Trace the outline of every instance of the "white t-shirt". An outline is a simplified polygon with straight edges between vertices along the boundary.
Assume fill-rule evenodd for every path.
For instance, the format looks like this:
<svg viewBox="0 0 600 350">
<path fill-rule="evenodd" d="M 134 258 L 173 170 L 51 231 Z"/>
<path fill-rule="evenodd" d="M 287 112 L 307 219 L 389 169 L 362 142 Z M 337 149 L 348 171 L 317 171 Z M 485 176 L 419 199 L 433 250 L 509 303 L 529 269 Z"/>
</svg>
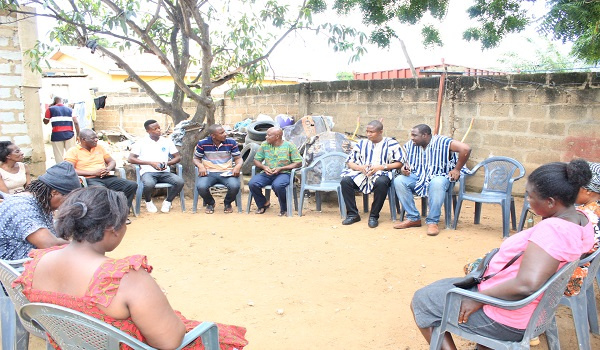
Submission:
<svg viewBox="0 0 600 350">
<path fill-rule="evenodd" d="M 152 140 L 149 135 L 145 137 L 132 145 L 131 153 L 138 156 L 139 159 L 144 161 L 159 162 L 169 162 L 169 154 L 173 155 L 179 152 L 172 140 L 161 136 L 157 141 Z M 155 169 L 149 165 L 140 165 L 140 176 L 147 172 L 158 172 L 162 170 Z M 162 171 L 169 172 L 168 168 Z"/>
</svg>

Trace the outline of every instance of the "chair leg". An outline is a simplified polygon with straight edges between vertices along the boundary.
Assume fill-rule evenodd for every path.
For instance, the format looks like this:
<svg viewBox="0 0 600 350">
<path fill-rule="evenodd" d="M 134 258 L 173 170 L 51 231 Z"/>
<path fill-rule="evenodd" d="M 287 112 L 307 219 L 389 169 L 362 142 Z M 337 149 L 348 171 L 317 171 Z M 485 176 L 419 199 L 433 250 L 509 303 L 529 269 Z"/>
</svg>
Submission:
<svg viewBox="0 0 600 350">
<path fill-rule="evenodd" d="M 182 189 L 180 193 L 179 192 L 180 201 L 182 212 L 186 211 L 185 210 L 185 197 L 184 192 Z"/>
<path fill-rule="evenodd" d="M 510 234 L 510 202 L 505 202 L 501 204 L 502 206 L 502 210 L 503 230 L 503 238 L 508 238 Z"/>
<path fill-rule="evenodd" d="M 575 327 L 579 348 L 580 350 L 584 350 L 591 349 L 588 319 L 587 313 L 587 309 L 586 296 L 580 294 L 574 297 L 571 297 L 571 301 L 570 305 L 572 312 Z"/>
<path fill-rule="evenodd" d="M 304 194 L 305 191 L 302 187 L 300 190 L 300 195 L 298 205 L 298 210 L 297 208 L 298 214 L 298 216 L 302 217 L 302 212 L 304 203 L 304 199 L 305 195 Z"/>
<path fill-rule="evenodd" d="M 517 227 L 516 226 L 516 211 L 515 207 L 514 198 L 511 197 L 510 210 L 511 217 L 512 229 L 516 231 Z"/>
<path fill-rule="evenodd" d="M 430 345 L 430 350 L 440 350 L 445 332 L 440 332 L 440 327 L 435 327 L 432 333 Z"/>
<path fill-rule="evenodd" d="M 598 335 L 600 335 L 600 332 L 598 320 L 598 315 L 595 297 L 593 284 L 592 282 L 586 292 L 587 302 L 587 309 L 588 321 L 590 328 L 591 333 Z M 588 278 L 592 278 L 595 276 L 590 276 Z"/>
<path fill-rule="evenodd" d="M 322 202 L 321 195 L 320 191 L 316 191 L 315 194 L 316 206 L 316 210 L 317 212 L 321 212 L 322 210 L 321 205 L 322 207 Z"/>
<path fill-rule="evenodd" d="M 459 197 L 455 205 L 455 210 L 453 224 L 452 226 L 455 231 L 457 228 L 457 223 L 461 209 L 462 203 L 462 197 Z"/>
<path fill-rule="evenodd" d="M 242 213 L 243 209 L 242 208 L 242 189 L 240 186 L 240 189 L 237 195 L 236 196 L 235 202 L 238 210 L 238 213 Z"/>
<path fill-rule="evenodd" d="M 141 200 L 143 189 L 143 185 L 138 183 L 138 187 L 136 191 L 136 203 L 134 209 L 134 214 L 136 217 L 139 216 L 141 207 Z"/>
<path fill-rule="evenodd" d="M 198 198 L 199 194 L 196 186 L 194 184 L 193 198 L 193 202 L 192 213 L 196 213 L 197 212 L 197 208 Z"/>
<path fill-rule="evenodd" d="M 560 346 L 559 337 L 558 331 L 556 323 L 556 319 L 554 316 L 550 324 L 545 333 L 548 347 L 549 350 L 560 350 Z"/>
<path fill-rule="evenodd" d="M 341 187 L 337 187 L 338 204 L 342 220 L 345 220 L 347 216 L 346 212 L 346 208 L 342 192 Z"/>
<path fill-rule="evenodd" d="M 363 209 L 364 213 L 369 213 L 369 198 L 368 194 L 363 194 Z"/>
<path fill-rule="evenodd" d="M 450 194 L 447 194 L 444 201 L 444 205 L 445 225 L 446 229 L 448 229 L 452 227 L 452 217 L 451 219 L 452 211 L 452 199 Z"/>
<path fill-rule="evenodd" d="M 247 204 L 246 211 L 247 215 L 250 211 L 252 200 L 253 197 L 251 192 L 249 192 L 248 195 L 248 199 Z"/>
<path fill-rule="evenodd" d="M 428 197 L 421 197 L 421 216 L 423 217 L 427 217 L 427 205 Z"/>
<path fill-rule="evenodd" d="M 522 231 L 525 225 L 526 219 L 527 221 L 527 217 L 529 206 L 526 198 L 521 212 L 518 226 L 517 231 L 518 232 Z"/>
<path fill-rule="evenodd" d="M 388 191 L 388 198 L 390 209 L 391 218 L 392 222 L 396 221 L 397 218 L 396 213 L 396 202 L 395 191 L 392 186 L 391 186 Z"/>
<path fill-rule="evenodd" d="M 474 220 L 474 224 L 480 224 L 481 212 L 482 207 L 482 203 L 476 202 L 475 203 L 475 209 Z"/>
</svg>

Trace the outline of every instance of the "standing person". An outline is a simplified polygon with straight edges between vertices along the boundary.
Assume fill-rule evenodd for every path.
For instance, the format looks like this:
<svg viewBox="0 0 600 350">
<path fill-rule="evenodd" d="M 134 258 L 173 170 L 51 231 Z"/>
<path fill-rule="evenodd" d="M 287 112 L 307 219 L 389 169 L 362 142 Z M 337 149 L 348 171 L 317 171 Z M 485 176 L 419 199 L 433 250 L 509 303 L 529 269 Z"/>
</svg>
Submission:
<svg viewBox="0 0 600 350">
<path fill-rule="evenodd" d="M 169 213 L 172 204 L 172 200 L 180 193 L 184 186 L 184 180 L 180 177 L 170 172 L 170 166 L 176 164 L 180 161 L 181 157 L 179 152 L 172 140 L 161 136 L 161 130 L 160 126 L 156 120 L 148 120 L 143 124 L 148 136 L 134 143 L 128 158 L 129 163 L 140 165 L 141 180 L 143 184 L 143 196 L 145 200 L 147 211 L 151 213 L 156 213 L 157 209 L 152 200 L 152 193 L 157 183 L 167 183 L 173 186 L 168 189 L 167 198 L 163 201 L 160 212 Z"/>
<path fill-rule="evenodd" d="M 407 153 L 407 159 L 401 170 L 401 175 L 395 178 L 394 183 L 397 196 L 403 208 L 406 212 L 407 219 L 395 225 L 394 229 L 403 229 L 411 227 L 418 227 L 422 226 L 420 214 L 416 207 L 413 194 L 423 197 L 428 197 L 429 212 L 426 219 L 427 229 L 427 235 L 434 236 L 439 234 L 438 224 L 442 206 L 451 181 L 457 181 L 460 176 L 460 172 L 470 156 L 471 148 L 466 144 L 441 135 L 432 135 L 430 127 L 424 124 L 418 124 L 411 131 L 411 139 L 404 146 Z M 458 158 L 454 153 L 458 153 Z"/>
<path fill-rule="evenodd" d="M 201 323 L 187 319 L 171 307 L 165 294 L 151 275 L 152 269 L 144 255 L 134 255 L 121 258 L 107 257 L 106 253 L 114 250 L 126 235 L 127 201 L 123 194 L 100 187 L 89 187 L 72 192 L 58 212 L 56 225 L 59 236 L 70 241 L 67 246 L 33 251 L 30 255 L 33 259 L 25 264 L 23 274 L 13 283 L 23 285 L 23 292 L 29 301 L 49 303 L 73 309 L 101 320 L 123 331 L 138 340 L 158 349 L 176 349 L 181 343 L 185 334 Z M 220 350 L 242 349 L 249 343 L 245 338 L 246 329 L 238 326 L 217 324 Z M 183 349 L 204 349 L 200 336 Z"/>
<path fill-rule="evenodd" d="M 283 140 L 283 132 L 281 128 L 277 127 L 272 127 L 267 130 L 266 141 L 262 143 L 255 155 L 254 160 L 254 165 L 263 171 L 252 177 L 248 184 L 250 190 L 257 206 L 256 214 L 263 214 L 270 206 L 262 192 L 262 188 L 266 186 L 271 185 L 274 192 L 278 198 L 280 209 L 279 217 L 287 215 L 287 203 L 286 188 L 293 179 L 290 179 L 290 173 L 292 169 L 302 166 L 302 158 L 294 144 Z"/>
<path fill-rule="evenodd" d="M 228 138 L 225 130 L 220 124 L 215 124 L 208 128 L 209 136 L 199 141 L 195 149 L 193 160 L 198 172 L 195 185 L 199 194 L 203 199 L 206 204 L 205 213 L 210 214 L 214 213 L 215 200 L 210 192 L 210 188 L 216 184 L 221 184 L 227 187 L 227 191 L 224 201 L 224 213 L 233 213 L 232 205 L 240 189 L 241 183 L 239 176 L 242 164 L 242 157 L 237 143 L 234 139 Z"/>
<path fill-rule="evenodd" d="M 368 223 L 369 228 L 374 228 L 378 226 L 379 213 L 383 206 L 393 177 L 392 169 L 399 169 L 402 165 L 401 161 L 403 157 L 402 151 L 397 141 L 391 138 L 383 136 L 383 124 L 379 121 L 371 121 L 366 128 L 367 139 L 360 140 L 354 147 L 347 160 L 347 168 L 342 173 L 341 187 L 346 209 L 347 218 L 341 224 L 350 225 L 361 220 L 356 206 L 355 191 L 359 190 L 365 194 L 373 192 L 374 196 Z"/>
<path fill-rule="evenodd" d="M 585 161 L 578 159 L 567 163 L 551 163 L 542 165 L 530 174 L 526 185 L 527 195 L 531 210 L 542 217 L 542 221 L 531 228 L 517 233 L 504 240 L 498 251 L 491 260 L 484 275 L 494 275 L 473 288 L 481 294 L 505 300 L 520 300 L 534 293 L 555 273 L 568 262 L 578 260 L 582 254 L 589 251 L 594 243 L 592 221 L 582 212 L 575 208 L 574 203 L 580 187 L 585 186 L 591 178 L 590 168 Z M 517 310 L 509 310 L 481 303 L 465 298 L 460 307 L 458 322 L 461 328 L 471 333 L 506 341 L 518 342 L 522 340 L 525 329 L 542 295 L 537 300 Z M 417 326 L 428 343 L 430 344 L 433 328 L 439 326 L 444 312 L 446 294 L 461 278 L 446 278 L 433 283 L 416 291 L 411 302 L 411 308 Z M 445 333 L 442 349 L 457 349 L 450 333 Z M 510 266 L 506 266 L 519 252 L 523 253 Z"/>
<path fill-rule="evenodd" d="M 121 191 L 126 195 L 129 207 L 131 208 L 133 198 L 137 188 L 137 183 L 133 181 L 121 178 L 110 174 L 116 167 L 116 162 L 102 146 L 97 144 L 98 138 L 95 132 L 90 129 L 82 129 L 79 135 L 79 144 L 68 150 L 65 156 L 65 160 L 73 164 L 78 175 L 86 178 L 88 186 L 102 186 L 117 191 Z"/>
<path fill-rule="evenodd" d="M 71 108 L 63 105 L 61 97 L 56 96 L 50 106 L 46 111 L 43 121 L 44 124 L 51 123 L 52 128 L 51 139 L 55 161 L 57 164 L 63 161 L 65 152 L 72 147 L 75 146 L 76 135 L 79 135 L 79 124 L 76 116 L 73 116 L 73 112 Z"/>
<path fill-rule="evenodd" d="M 30 175 L 27 165 L 23 163 L 24 156 L 19 147 L 11 142 L 9 141 L 0 141 L 0 162 L 3 162 L 0 166 L 0 192 L 12 194 L 18 191 L 24 190 L 24 187 L 30 183 Z"/>
<path fill-rule="evenodd" d="M 38 179 L 33 181 L 26 187 L 24 192 L 8 196 L 0 205 L 0 259 L 7 260 L 16 260 L 26 258 L 29 251 L 35 248 L 46 248 L 69 243 L 67 241 L 57 238 L 54 223 L 53 212 L 62 204 L 67 194 L 76 189 L 82 188 L 72 164 L 64 161 L 51 167 L 42 175 Z"/>
</svg>

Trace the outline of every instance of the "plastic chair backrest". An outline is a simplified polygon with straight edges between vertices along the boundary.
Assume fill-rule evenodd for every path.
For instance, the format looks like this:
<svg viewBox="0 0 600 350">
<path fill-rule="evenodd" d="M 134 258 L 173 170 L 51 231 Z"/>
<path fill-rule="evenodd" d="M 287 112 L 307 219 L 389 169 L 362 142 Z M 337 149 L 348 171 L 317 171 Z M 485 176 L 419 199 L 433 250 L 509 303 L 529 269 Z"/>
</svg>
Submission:
<svg viewBox="0 0 600 350">
<path fill-rule="evenodd" d="M 118 350 L 121 343 L 137 349 L 154 349 L 148 345 L 143 343 L 120 330 L 100 320 L 71 309 L 56 305 L 44 303 L 30 303 L 23 306 L 20 310 L 21 318 L 33 321 L 40 325 L 61 348 L 66 349 L 97 349 Z"/>
<path fill-rule="evenodd" d="M 330 183 L 334 182 L 339 183 L 341 180 L 341 173 L 345 168 L 348 155 L 342 152 L 335 152 L 322 155 L 318 157 L 309 165 L 304 169 L 307 177 L 306 182 L 309 184 Z"/>
<path fill-rule="evenodd" d="M 565 288 L 575 269 L 579 265 L 579 260 L 566 264 L 549 279 L 540 289 L 544 293 L 532 315 L 532 316 L 527 326 L 524 337 L 530 336 L 531 337 L 536 336 L 546 330 L 553 321 L 556 309 L 564 293 Z"/>
<path fill-rule="evenodd" d="M 579 264 L 581 265 L 589 262 L 590 264 L 588 267 L 588 274 L 586 278 L 584 278 L 581 288 L 582 293 L 587 290 L 593 283 L 595 277 L 600 268 L 600 248 L 594 252 L 585 258 L 581 260 Z"/>
<path fill-rule="evenodd" d="M 24 305 L 30 303 L 22 292 L 22 285 L 17 285 L 16 287 L 12 287 L 12 282 L 21 274 L 10 264 L 19 265 L 14 262 L 16 261 L 10 262 L 0 259 L 0 281 L 4 287 L 16 310 L 18 310 Z M 41 338 L 46 339 L 45 334 L 37 327 L 28 321 L 21 319 L 24 328 L 29 332 Z M 29 259 L 24 259 L 16 262 L 24 261 Z"/>
<path fill-rule="evenodd" d="M 483 167 L 485 171 L 484 183 L 482 192 L 500 192 L 504 193 L 511 189 L 512 183 L 525 175 L 525 170 L 522 164 L 512 158 L 497 156 L 486 159 L 473 168 L 472 173 L 474 173 L 479 167 Z M 515 174 L 518 169 L 518 174 Z"/>
</svg>

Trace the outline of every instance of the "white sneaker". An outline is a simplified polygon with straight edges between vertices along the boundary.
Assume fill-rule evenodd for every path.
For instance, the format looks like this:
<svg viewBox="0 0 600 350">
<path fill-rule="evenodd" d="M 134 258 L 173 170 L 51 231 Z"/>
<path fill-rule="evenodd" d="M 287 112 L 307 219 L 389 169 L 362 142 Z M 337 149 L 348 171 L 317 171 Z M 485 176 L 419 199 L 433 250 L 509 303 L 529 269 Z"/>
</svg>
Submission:
<svg viewBox="0 0 600 350">
<path fill-rule="evenodd" d="M 148 212 L 152 213 L 156 213 L 157 212 L 157 208 L 153 203 L 152 201 L 148 201 L 150 202 L 146 202 L 146 207 Z"/>
<path fill-rule="evenodd" d="M 166 213 L 168 213 L 170 210 L 172 203 L 165 200 L 162 205 L 161 210 L 161 212 Z"/>
</svg>

